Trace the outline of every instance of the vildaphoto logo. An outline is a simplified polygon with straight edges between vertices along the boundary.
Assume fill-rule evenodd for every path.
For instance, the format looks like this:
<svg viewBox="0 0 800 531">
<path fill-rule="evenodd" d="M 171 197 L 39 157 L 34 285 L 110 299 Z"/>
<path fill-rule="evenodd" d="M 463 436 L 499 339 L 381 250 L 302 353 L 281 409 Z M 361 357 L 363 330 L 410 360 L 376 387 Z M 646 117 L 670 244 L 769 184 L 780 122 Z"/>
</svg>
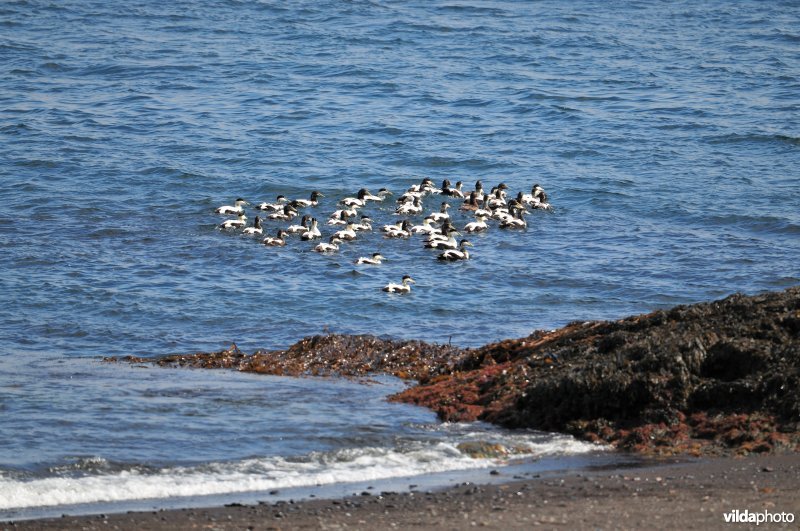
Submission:
<svg viewBox="0 0 800 531">
<path fill-rule="evenodd" d="M 757 512 L 752 512 L 748 510 L 741 511 L 737 509 L 723 514 L 726 523 L 747 523 L 759 525 L 763 523 L 794 523 L 795 517 L 793 513 L 781 512 L 771 513 L 767 511 Z"/>
</svg>

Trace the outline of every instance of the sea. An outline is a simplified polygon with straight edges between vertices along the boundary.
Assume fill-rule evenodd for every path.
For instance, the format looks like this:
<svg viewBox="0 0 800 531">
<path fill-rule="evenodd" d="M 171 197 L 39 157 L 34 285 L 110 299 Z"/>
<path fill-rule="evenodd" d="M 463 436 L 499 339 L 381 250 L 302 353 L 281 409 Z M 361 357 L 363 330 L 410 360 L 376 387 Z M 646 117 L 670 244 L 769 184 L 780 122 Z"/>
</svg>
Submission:
<svg viewBox="0 0 800 531">
<path fill-rule="evenodd" d="M 364 334 L 470 347 L 584 320 L 615 319 L 677 305 L 788 288 L 800 283 L 800 1 L 571 1 L 227 0 L 207 1 L 5 0 L 0 9 L 0 519 L 273 500 L 421 488 L 508 476 L 518 466 L 527 474 L 619 464 L 624 458 L 561 434 L 503 430 L 483 423 L 442 423 L 427 409 L 387 402 L 386 397 L 409 385 L 396 379 L 293 378 L 103 362 L 109 355 L 146 357 L 227 349 L 281 349 L 316 333 Z M 469 260 L 443 264 L 418 236 L 389 240 L 380 229 L 407 217 L 395 214 L 397 197 L 421 179 L 463 181 L 463 191 L 507 185 L 510 198 L 541 184 L 552 208 L 529 211 L 525 230 L 502 230 L 494 220 L 486 233 L 461 235 L 471 241 Z M 300 210 L 319 219 L 325 242 L 333 231 L 327 217 L 362 188 L 394 194 L 359 211 L 373 220 L 373 229 L 325 256 L 294 234 L 284 247 L 269 247 L 237 230 L 221 230 L 215 208 L 243 198 L 249 226 L 259 203 L 323 193 L 318 205 Z M 414 224 L 446 202 L 457 229 L 472 219 L 457 199 L 429 194 Z M 516 453 L 480 457 L 463 450 L 471 444 L 503 445 Z M 416 280 L 409 295 L 386 294 L 380 288 L 407 275 Z M 381 266 L 355 266 L 354 259 L 379 252 L 387 259 Z M 266 219 L 264 237 L 289 224 Z"/>
</svg>

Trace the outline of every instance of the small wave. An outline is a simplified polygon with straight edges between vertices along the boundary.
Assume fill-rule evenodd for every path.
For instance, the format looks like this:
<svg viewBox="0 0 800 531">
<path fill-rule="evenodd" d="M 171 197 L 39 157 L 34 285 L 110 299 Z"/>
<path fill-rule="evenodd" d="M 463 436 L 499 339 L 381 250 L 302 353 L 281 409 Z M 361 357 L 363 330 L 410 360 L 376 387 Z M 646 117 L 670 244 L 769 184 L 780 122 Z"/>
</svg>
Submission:
<svg viewBox="0 0 800 531">
<path fill-rule="evenodd" d="M 705 139 L 711 144 L 721 144 L 758 143 L 783 143 L 796 146 L 800 146 L 800 138 L 788 135 L 780 134 L 746 133 L 731 133 L 731 134 L 712 136 Z"/>
<path fill-rule="evenodd" d="M 40 69 L 52 72 L 66 72 L 72 69 L 70 68 L 55 62 L 47 62 L 40 65 Z"/>
<path fill-rule="evenodd" d="M 437 11 L 458 14 L 464 13 L 467 14 L 474 14 L 482 16 L 504 18 L 508 16 L 508 12 L 500 8 L 472 5 L 444 5 L 436 8 Z"/>
<path fill-rule="evenodd" d="M 581 442 L 567 436 L 545 434 L 488 436 L 484 432 L 468 433 L 444 442 L 426 443 L 413 442 L 394 449 L 371 447 L 342 449 L 330 452 L 315 452 L 299 458 L 270 457 L 246 459 L 233 462 L 213 462 L 191 467 L 172 467 L 157 469 L 140 466 L 113 464 L 100 457 L 81 457 L 65 465 L 51 468 L 52 477 L 25 480 L 9 474 L 0 475 L 0 510 L 107 502 L 214 495 L 379 480 L 449 471 L 474 469 L 502 465 L 514 454 L 534 457 L 583 454 L 599 450 L 597 446 Z"/>
</svg>

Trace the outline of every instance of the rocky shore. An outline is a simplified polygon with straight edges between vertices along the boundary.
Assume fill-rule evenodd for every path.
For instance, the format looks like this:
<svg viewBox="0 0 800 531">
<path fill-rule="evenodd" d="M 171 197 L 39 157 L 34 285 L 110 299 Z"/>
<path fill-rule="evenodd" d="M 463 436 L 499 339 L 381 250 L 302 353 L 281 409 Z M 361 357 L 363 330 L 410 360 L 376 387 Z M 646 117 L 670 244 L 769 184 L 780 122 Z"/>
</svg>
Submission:
<svg viewBox="0 0 800 531">
<path fill-rule="evenodd" d="M 574 322 L 556 331 L 538 331 L 525 338 L 507 340 L 473 349 L 364 336 L 325 335 L 306 338 L 286 350 L 243 353 L 235 346 L 220 352 L 170 356 L 155 359 L 130 357 L 112 361 L 209 368 L 223 368 L 277 375 L 366 377 L 379 372 L 418 382 L 390 399 L 433 408 L 441 419 L 451 421 L 482 420 L 511 428 L 529 428 L 570 433 L 580 439 L 605 442 L 621 449 L 648 454 L 732 455 L 797 452 L 800 446 L 800 286 L 780 292 L 752 296 L 734 295 L 718 301 L 677 307 L 615 321 Z"/>
<path fill-rule="evenodd" d="M 219 507 L 78 516 L 0 523 L 1 530 L 110 529 L 152 530 L 201 529 L 240 530 L 342 529 L 460 529 L 475 528 L 504 530 L 540 528 L 549 529 L 694 529 L 703 530 L 736 527 L 747 529 L 796 529 L 800 518 L 800 454 L 789 454 L 703 460 L 639 469 L 611 470 L 590 470 L 538 477 L 508 478 L 508 482 L 491 485 L 476 482 L 438 491 L 377 492 L 330 500 L 320 499 Z M 773 521 L 756 526 L 755 521 L 731 524 L 725 520 L 738 510 L 738 517 L 769 514 Z"/>
</svg>

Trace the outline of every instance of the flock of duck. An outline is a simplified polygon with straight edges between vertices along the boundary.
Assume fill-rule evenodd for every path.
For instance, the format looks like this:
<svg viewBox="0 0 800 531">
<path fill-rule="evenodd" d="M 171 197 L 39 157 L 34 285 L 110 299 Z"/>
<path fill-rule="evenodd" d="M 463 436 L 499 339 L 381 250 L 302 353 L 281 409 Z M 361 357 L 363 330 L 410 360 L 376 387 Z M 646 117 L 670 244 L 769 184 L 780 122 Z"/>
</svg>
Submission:
<svg viewBox="0 0 800 531">
<path fill-rule="evenodd" d="M 539 184 L 534 184 L 529 195 L 522 192 L 510 199 L 507 185 L 502 183 L 486 192 L 480 179 L 473 190 L 465 193 L 461 180 L 453 186 L 446 178 L 438 188 L 429 177 L 410 187 L 396 200 L 395 215 L 404 217 L 396 222 L 382 226 L 381 231 L 386 239 L 407 239 L 415 235 L 422 235 L 425 248 L 438 251 L 438 259 L 446 262 L 469 261 L 471 243 L 468 239 L 455 240 L 464 233 L 472 234 L 488 231 L 490 220 L 503 229 L 524 229 L 528 226 L 525 217 L 529 209 L 551 210 L 546 193 Z M 289 199 L 280 194 L 273 203 L 263 202 L 254 206 L 259 213 L 248 227 L 245 207 L 252 205 L 240 197 L 231 205 L 221 206 L 215 210 L 216 214 L 237 216 L 219 223 L 218 228 L 225 231 L 237 231 L 250 236 L 264 236 L 264 222 L 277 222 L 283 224 L 273 236 L 265 236 L 261 242 L 268 247 L 284 246 L 291 235 L 299 235 L 300 240 L 312 242 L 324 239 L 319 220 L 310 214 L 303 214 L 299 224 L 284 225 L 294 221 L 304 209 L 318 207 L 324 195 L 318 191 L 312 191 L 308 199 Z M 313 250 L 319 253 L 336 253 L 344 243 L 356 240 L 361 232 L 373 230 L 373 219 L 365 212 L 370 202 L 383 203 L 394 194 L 383 187 L 376 195 L 362 187 L 355 196 L 343 198 L 326 222 L 327 241 L 318 242 Z M 388 283 L 382 290 L 391 293 L 409 293 L 414 280 L 406 274 L 399 283 Z M 459 230 L 454 224 L 449 212 L 454 204 L 466 216 L 474 217 Z M 370 256 L 356 259 L 354 265 L 380 265 L 385 258 L 377 251 Z M 425 215 L 424 199 L 432 196 L 440 196 L 442 200 L 438 210 Z M 421 217 L 421 223 L 414 225 L 412 219 Z"/>
</svg>

